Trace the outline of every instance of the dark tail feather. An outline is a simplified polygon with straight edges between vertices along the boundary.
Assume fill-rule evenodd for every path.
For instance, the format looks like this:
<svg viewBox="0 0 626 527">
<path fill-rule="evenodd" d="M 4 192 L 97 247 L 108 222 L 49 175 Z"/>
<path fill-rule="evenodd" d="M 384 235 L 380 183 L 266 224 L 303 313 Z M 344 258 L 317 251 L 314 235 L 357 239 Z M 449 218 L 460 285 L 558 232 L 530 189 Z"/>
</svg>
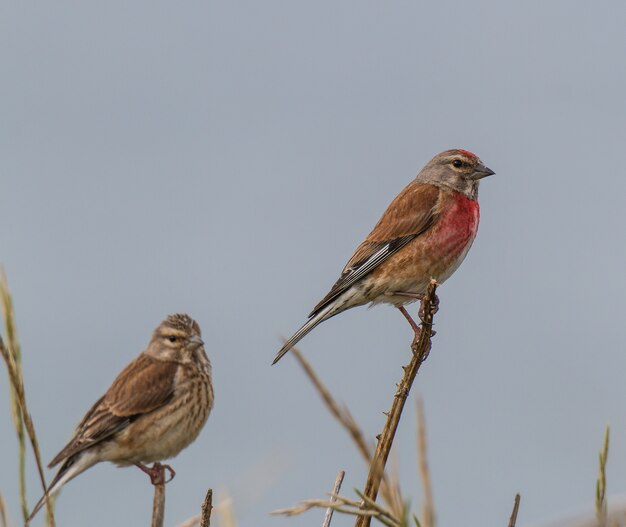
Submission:
<svg viewBox="0 0 626 527">
<path fill-rule="evenodd" d="M 335 307 L 336 302 L 323 309 L 306 322 L 282 347 L 274 359 L 272 365 L 276 364 L 279 360 L 295 346 L 298 342 L 318 325 L 322 322 L 334 315 L 337 311 Z"/>
<path fill-rule="evenodd" d="M 36 504 L 27 521 L 29 523 L 46 503 L 47 501 L 58 493 L 63 485 L 88 468 L 98 461 L 93 453 L 88 450 L 77 453 L 66 460 L 61 467 L 48 487 L 47 491 Z"/>
</svg>

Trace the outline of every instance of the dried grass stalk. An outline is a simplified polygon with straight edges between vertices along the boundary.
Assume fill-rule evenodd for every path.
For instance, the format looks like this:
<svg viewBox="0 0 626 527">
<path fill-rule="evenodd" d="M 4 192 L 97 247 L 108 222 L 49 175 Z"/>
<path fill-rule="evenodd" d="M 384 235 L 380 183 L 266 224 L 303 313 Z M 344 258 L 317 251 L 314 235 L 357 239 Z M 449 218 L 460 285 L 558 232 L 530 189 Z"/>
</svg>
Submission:
<svg viewBox="0 0 626 527">
<path fill-rule="evenodd" d="M 6 345 L 0 336 L 0 352 L 6 365 L 9 379 L 13 419 L 18 439 L 19 449 L 20 485 L 21 506 L 25 524 L 27 523 L 29 512 L 26 495 L 25 470 L 25 432 L 29 439 L 34 455 L 43 491 L 47 493 L 47 489 L 39 447 L 33 422 L 27 407 L 21 361 L 21 352 L 16 329 L 13 305 L 5 273 L 1 269 L 0 274 L 0 303 L 4 320 L 5 332 L 7 340 Z M 55 523 L 52 504 L 50 500 L 46 500 L 47 520 L 49 526 L 54 527 Z"/>
</svg>

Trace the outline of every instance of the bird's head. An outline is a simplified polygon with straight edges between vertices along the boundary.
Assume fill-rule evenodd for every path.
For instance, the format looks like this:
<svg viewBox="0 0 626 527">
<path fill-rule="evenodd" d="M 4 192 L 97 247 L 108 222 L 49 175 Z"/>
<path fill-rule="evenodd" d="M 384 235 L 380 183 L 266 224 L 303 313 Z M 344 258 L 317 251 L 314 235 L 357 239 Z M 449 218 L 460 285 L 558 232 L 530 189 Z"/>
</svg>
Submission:
<svg viewBox="0 0 626 527">
<path fill-rule="evenodd" d="M 171 360 L 179 362 L 187 362 L 195 359 L 198 352 L 203 353 L 203 349 L 204 343 L 201 337 L 201 332 L 198 323 L 186 314 L 174 314 L 167 317 L 154 331 L 146 353 L 155 357 L 161 360 Z"/>
<path fill-rule="evenodd" d="M 466 150 L 458 149 L 451 149 L 443 152 L 435 156 L 420 172 L 417 177 L 418 181 L 452 189 L 460 192 L 472 199 L 477 199 L 479 182 L 482 178 L 495 174 L 492 170 L 486 167 L 476 155 Z"/>
</svg>

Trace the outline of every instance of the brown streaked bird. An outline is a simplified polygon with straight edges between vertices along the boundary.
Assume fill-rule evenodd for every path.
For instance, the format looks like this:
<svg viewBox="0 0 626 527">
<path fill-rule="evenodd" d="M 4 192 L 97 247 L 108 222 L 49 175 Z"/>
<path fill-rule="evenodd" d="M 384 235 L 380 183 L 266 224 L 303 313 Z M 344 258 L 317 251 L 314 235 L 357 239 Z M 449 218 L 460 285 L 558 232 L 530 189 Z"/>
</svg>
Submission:
<svg viewBox="0 0 626 527">
<path fill-rule="evenodd" d="M 432 278 L 441 284 L 454 273 L 466 256 L 476 236 L 479 220 L 478 189 L 480 180 L 495 173 L 485 166 L 475 154 L 461 149 L 451 149 L 436 155 L 400 193 L 390 204 L 372 231 L 358 247 L 344 268 L 340 277 L 328 293 L 315 307 L 309 315 L 309 319 L 283 346 L 275 357 L 273 364 L 282 358 L 291 348 L 320 323 L 350 308 L 369 303 L 389 303 L 398 308 L 409 322 L 417 337 L 418 327 L 403 306 L 422 298 Z"/>
<path fill-rule="evenodd" d="M 121 372 L 107 391 L 84 416 L 67 445 L 52 460 L 49 467 L 62 463 L 61 467 L 48 488 L 48 496 L 54 496 L 64 484 L 95 464 L 105 460 L 120 466 L 134 465 L 149 474 L 154 483 L 157 467 L 148 468 L 145 464 L 160 461 L 175 456 L 197 438 L 213 406 L 213 392 L 210 363 L 205 352 L 199 325 L 186 314 L 175 314 L 167 317 L 154 331 L 148 347 Z M 45 494 L 34 508 L 28 521 L 40 510 L 46 499 Z"/>
</svg>

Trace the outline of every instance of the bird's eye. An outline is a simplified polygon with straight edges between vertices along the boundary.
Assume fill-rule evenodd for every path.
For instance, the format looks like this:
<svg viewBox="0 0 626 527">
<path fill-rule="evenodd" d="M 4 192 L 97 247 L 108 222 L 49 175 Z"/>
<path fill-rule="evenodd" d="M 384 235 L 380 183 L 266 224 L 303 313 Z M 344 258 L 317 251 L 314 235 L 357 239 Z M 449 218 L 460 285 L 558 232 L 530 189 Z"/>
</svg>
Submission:
<svg viewBox="0 0 626 527">
<path fill-rule="evenodd" d="M 172 335 L 168 337 L 167 337 L 169 341 L 173 343 L 177 341 L 179 337 Z"/>
<path fill-rule="evenodd" d="M 461 160 L 457 159 L 455 159 L 452 164 L 453 164 L 454 167 L 459 168 L 463 165 L 463 162 Z"/>
</svg>

